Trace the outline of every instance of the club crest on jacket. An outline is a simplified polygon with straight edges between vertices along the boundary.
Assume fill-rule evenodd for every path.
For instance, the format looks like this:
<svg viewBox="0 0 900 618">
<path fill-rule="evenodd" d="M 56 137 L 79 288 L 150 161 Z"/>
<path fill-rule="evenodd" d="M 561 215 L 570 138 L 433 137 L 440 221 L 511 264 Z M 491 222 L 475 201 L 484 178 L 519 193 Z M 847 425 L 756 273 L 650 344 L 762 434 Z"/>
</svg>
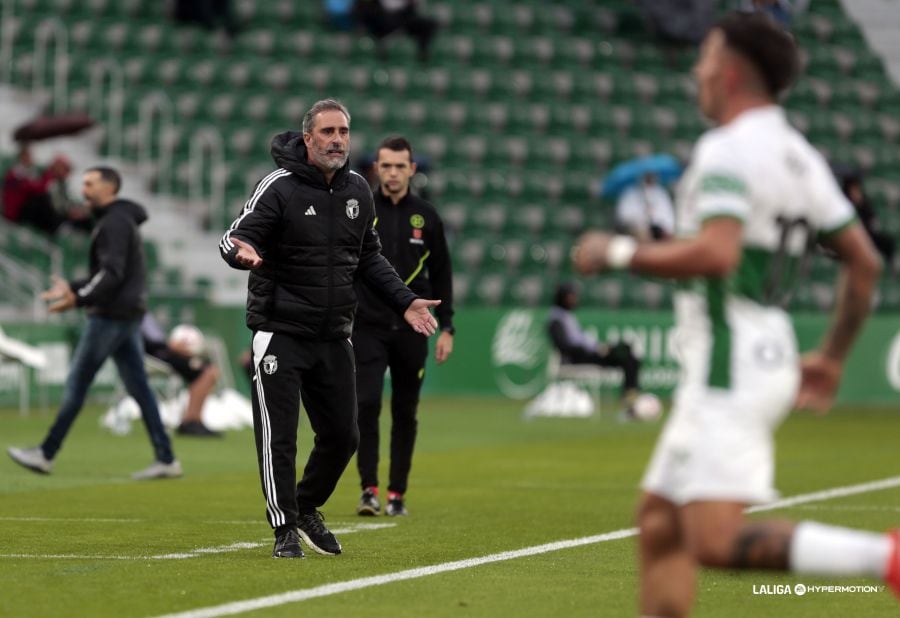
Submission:
<svg viewBox="0 0 900 618">
<path fill-rule="evenodd" d="M 350 220 L 356 219 L 359 215 L 359 204 L 358 200 L 354 199 L 349 199 L 346 203 L 346 214 Z"/>
</svg>

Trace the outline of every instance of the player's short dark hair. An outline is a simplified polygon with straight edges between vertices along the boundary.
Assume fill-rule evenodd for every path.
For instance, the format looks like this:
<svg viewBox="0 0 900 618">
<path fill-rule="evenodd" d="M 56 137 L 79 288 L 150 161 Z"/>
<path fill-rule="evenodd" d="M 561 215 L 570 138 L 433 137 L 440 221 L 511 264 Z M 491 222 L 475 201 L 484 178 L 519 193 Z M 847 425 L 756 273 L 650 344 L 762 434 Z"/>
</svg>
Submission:
<svg viewBox="0 0 900 618">
<path fill-rule="evenodd" d="M 103 181 L 113 185 L 114 191 L 117 194 L 121 188 L 122 182 L 121 176 L 118 171 L 111 167 L 105 166 L 95 166 L 86 170 L 86 173 L 90 172 L 94 172 L 98 173 Z"/>
<path fill-rule="evenodd" d="M 761 12 L 733 12 L 720 19 L 714 27 L 723 32 L 727 46 L 747 59 L 758 71 L 763 80 L 769 95 L 774 99 L 778 99 L 795 80 L 799 72 L 800 62 L 798 49 L 793 36 L 776 23 L 769 15 Z"/>
<path fill-rule="evenodd" d="M 350 114 L 346 106 L 336 99 L 325 99 L 315 102 L 312 107 L 306 112 L 302 120 L 302 131 L 304 134 L 312 132 L 315 124 L 315 118 L 318 113 L 329 111 L 340 111 L 346 118 L 349 125 L 351 119 Z"/>
<path fill-rule="evenodd" d="M 397 152 L 408 151 L 409 153 L 410 162 L 413 162 L 413 149 L 411 144 L 405 137 L 398 135 L 393 135 L 385 138 L 380 142 L 376 151 L 376 160 L 379 151 L 382 149 L 388 149 Z"/>
</svg>

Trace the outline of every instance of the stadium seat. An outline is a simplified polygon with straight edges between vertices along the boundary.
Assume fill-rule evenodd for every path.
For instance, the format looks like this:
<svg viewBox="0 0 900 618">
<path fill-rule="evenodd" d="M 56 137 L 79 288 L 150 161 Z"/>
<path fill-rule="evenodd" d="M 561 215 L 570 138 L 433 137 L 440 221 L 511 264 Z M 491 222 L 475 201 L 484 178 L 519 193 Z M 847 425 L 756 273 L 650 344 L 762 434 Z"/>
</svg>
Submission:
<svg viewBox="0 0 900 618">
<path fill-rule="evenodd" d="M 475 282 L 473 291 L 475 297 L 481 305 L 490 306 L 496 306 L 501 304 L 504 299 L 508 283 L 506 278 L 503 274 L 497 273 L 490 273 L 480 276 Z"/>
</svg>

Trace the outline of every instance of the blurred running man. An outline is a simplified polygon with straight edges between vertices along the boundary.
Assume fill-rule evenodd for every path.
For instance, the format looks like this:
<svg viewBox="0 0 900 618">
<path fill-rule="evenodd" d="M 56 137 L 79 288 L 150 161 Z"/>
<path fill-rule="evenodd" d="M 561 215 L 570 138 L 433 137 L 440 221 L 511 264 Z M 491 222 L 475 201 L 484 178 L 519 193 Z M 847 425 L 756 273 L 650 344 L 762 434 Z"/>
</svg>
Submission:
<svg viewBox="0 0 900 618">
<path fill-rule="evenodd" d="M 702 136 L 678 193 L 678 239 L 642 245 L 630 238 L 589 231 L 580 240 L 573 256 L 577 270 L 585 274 L 616 268 L 682 280 L 674 303 L 684 366 L 673 412 L 661 436 L 642 483 L 644 491 L 637 515 L 640 529 L 640 613 L 644 616 L 685 616 L 691 611 L 698 565 L 721 568 L 789 570 L 801 574 L 884 578 L 900 594 L 899 534 L 882 535 L 807 522 L 745 520 L 745 506 L 774 499 L 773 431 L 794 405 L 824 413 L 832 405 L 846 357 L 868 313 L 881 262 L 822 158 L 788 122 L 775 100 L 794 80 L 799 60 L 793 39 L 762 14 L 732 14 L 722 19 L 705 38 L 696 69 L 701 110 L 719 126 Z M 790 318 L 783 308 L 816 236 L 836 252 L 842 266 L 833 321 L 819 348 L 800 359 Z"/>
</svg>

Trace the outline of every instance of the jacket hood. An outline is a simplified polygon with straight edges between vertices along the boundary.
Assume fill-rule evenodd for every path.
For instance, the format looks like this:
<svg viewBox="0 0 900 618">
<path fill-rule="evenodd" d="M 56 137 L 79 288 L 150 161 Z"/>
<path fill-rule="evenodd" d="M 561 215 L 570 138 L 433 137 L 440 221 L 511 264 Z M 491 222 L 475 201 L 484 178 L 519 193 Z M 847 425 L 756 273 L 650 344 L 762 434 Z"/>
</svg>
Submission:
<svg viewBox="0 0 900 618">
<path fill-rule="evenodd" d="M 96 209 L 97 216 L 101 217 L 115 210 L 115 212 L 123 215 L 132 219 L 136 225 L 140 225 L 148 219 L 147 211 L 138 204 L 132 201 L 124 199 L 117 199 L 104 208 Z"/>
<path fill-rule="evenodd" d="M 308 182 L 317 184 L 328 185 L 321 171 L 309 162 L 307 149 L 301 132 L 288 131 L 276 135 L 271 141 L 271 155 L 278 166 L 293 173 Z M 336 183 L 347 175 L 350 164 L 348 159 L 344 166 L 337 170 L 332 180 L 332 184 Z"/>
</svg>

